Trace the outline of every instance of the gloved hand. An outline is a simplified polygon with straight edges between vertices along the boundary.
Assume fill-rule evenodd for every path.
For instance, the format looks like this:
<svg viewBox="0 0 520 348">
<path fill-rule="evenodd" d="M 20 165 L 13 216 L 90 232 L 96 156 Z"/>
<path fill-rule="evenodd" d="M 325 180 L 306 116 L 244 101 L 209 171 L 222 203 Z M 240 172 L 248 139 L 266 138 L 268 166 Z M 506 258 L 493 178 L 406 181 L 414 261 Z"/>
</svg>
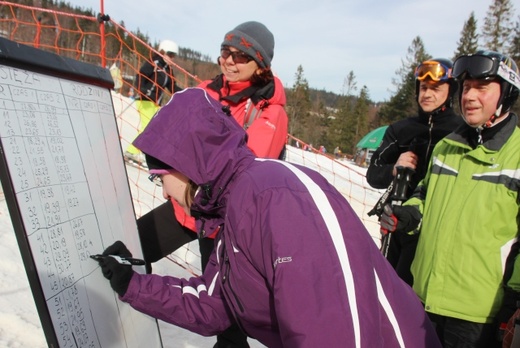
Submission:
<svg viewBox="0 0 520 348">
<path fill-rule="evenodd" d="M 105 257 L 99 261 L 103 275 L 108 279 L 113 290 L 123 297 L 128 288 L 129 284 L 134 272 L 131 265 L 126 265 L 119 263 L 114 257 Z M 116 255 L 122 257 L 132 257 L 131 253 L 124 244 L 122 241 L 117 241 L 107 248 L 102 254 L 103 256 Z"/>
<path fill-rule="evenodd" d="M 422 219 L 422 215 L 417 207 L 411 206 L 391 206 L 388 204 L 384 206 L 383 213 L 380 218 L 380 225 L 382 231 L 391 232 L 408 232 L 412 231 L 418 227 Z"/>
</svg>

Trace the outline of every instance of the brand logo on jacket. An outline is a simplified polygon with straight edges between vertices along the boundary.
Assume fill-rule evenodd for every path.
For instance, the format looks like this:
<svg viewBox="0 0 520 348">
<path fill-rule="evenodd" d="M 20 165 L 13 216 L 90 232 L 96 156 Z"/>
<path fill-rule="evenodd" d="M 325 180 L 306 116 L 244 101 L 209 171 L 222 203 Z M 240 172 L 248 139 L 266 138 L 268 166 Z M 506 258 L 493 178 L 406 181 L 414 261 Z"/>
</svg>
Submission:
<svg viewBox="0 0 520 348">
<path fill-rule="evenodd" d="M 288 256 L 290 257 L 279 257 L 275 260 L 274 265 L 275 269 L 276 268 L 278 264 L 283 263 L 292 262 L 292 257 Z"/>
</svg>

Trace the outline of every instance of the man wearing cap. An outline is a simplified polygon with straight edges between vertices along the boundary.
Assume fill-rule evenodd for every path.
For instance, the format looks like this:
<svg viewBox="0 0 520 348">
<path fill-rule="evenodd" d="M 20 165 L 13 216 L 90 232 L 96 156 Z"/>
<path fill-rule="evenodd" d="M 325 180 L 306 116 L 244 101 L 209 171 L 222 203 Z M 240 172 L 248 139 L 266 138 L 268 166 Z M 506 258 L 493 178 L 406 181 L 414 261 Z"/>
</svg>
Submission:
<svg viewBox="0 0 520 348">
<path fill-rule="evenodd" d="M 520 296 L 520 260 L 518 256 L 520 164 L 520 131 L 517 126 L 519 117 L 510 111 L 518 97 L 520 89 L 519 71 L 514 61 L 501 53 L 489 51 L 479 51 L 475 54 L 461 56 L 454 61 L 453 75 L 459 82 L 460 106 L 465 124 L 439 142 L 434 149 L 428 172 L 407 202 L 382 216 L 387 228 L 397 233 L 411 231 L 421 224 L 419 241 L 412 269 L 415 290 L 436 327 L 437 332 L 445 347 L 496 347 L 500 331 L 514 311 Z"/>
<path fill-rule="evenodd" d="M 393 190 L 391 184 L 396 174 L 396 167 L 401 166 L 411 168 L 414 172 L 408 184 L 407 193 L 408 198 L 425 174 L 432 151 L 436 143 L 463 123 L 461 117 L 455 113 L 452 107 L 454 97 L 457 87 L 455 80 L 451 77 L 452 61 L 443 57 L 422 62 L 415 70 L 416 84 L 416 99 L 418 106 L 418 115 L 393 123 L 387 128 L 381 144 L 372 157 L 366 176 L 367 181 L 373 188 Z M 410 269 L 419 236 L 413 231 L 411 234 L 396 234 L 391 236 L 388 252 L 386 256 L 400 277 L 411 286 L 413 279 Z M 383 207 L 385 202 L 377 202 Z M 375 213 L 380 215 L 382 211 Z"/>
</svg>

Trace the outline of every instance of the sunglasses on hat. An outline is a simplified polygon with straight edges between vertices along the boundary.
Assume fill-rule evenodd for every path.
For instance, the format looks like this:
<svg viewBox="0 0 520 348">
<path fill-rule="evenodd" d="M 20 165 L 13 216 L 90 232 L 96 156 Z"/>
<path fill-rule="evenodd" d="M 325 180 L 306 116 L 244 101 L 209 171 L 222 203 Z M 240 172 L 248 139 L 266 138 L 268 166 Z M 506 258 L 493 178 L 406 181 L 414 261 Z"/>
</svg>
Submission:
<svg viewBox="0 0 520 348">
<path fill-rule="evenodd" d="M 415 77 L 420 81 L 422 81 L 429 77 L 432 80 L 437 82 L 440 81 L 447 81 L 451 76 L 451 69 L 439 62 L 435 61 L 425 61 L 416 68 L 415 73 Z"/>
<path fill-rule="evenodd" d="M 247 54 L 243 52 L 239 51 L 235 51 L 235 52 L 231 51 L 228 47 L 222 47 L 221 50 L 220 55 L 223 59 L 227 59 L 230 55 L 231 56 L 234 63 L 237 64 L 245 64 L 253 60 L 253 58 Z"/>
</svg>

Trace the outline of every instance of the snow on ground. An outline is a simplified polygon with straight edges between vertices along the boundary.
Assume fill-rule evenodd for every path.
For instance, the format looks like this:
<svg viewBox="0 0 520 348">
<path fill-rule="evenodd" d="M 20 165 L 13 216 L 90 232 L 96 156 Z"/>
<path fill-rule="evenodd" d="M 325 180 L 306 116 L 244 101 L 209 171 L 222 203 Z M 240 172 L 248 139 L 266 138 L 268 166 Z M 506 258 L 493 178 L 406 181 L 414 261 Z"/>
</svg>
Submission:
<svg viewBox="0 0 520 348">
<path fill-rule="evenodd" d="M 0 340 L 0 348 L 43 348 L 47 345 L 24 268 L 3 192 L 0 187 L 0 259 Z M 361 168 L 348 161 L 336 162 L 327 157 L 288 146 L 287 161 L 304 165 L 319 171 L 347 198 L 364 223 L 376 243 L 379 243 L 379 234 L 377 220 L 366 215 L 381 195 L 381 191 L 371 189 L 367 184 L 365 178 L 366 169 Z M 139 217 L 163 201 L 161 193 L 147 178 L 147 173 L 132 166 L 126 166 L 136 213 Z M 162 260 L 154 265 L 154 273 L 167 274 L 182 277 L 189 277 L 193 274 L 200 274 L 198 246 L 196 241 L 175 252 L 170 258 Z M 212 347 L 215 341 L 214 337 L 206 338 L 169 324 L 159 321 L 159 327 L 165 348 L 183 348 Z M 121 140 L 123 151 L 128 144 L 128 139 L 133 139 L 138 117 L 131 100 L 113 93 L 115 111 L 120 129 Z M 251 348 L 264 347 L 258 341 L 250 339 Z"/>
</svg>

